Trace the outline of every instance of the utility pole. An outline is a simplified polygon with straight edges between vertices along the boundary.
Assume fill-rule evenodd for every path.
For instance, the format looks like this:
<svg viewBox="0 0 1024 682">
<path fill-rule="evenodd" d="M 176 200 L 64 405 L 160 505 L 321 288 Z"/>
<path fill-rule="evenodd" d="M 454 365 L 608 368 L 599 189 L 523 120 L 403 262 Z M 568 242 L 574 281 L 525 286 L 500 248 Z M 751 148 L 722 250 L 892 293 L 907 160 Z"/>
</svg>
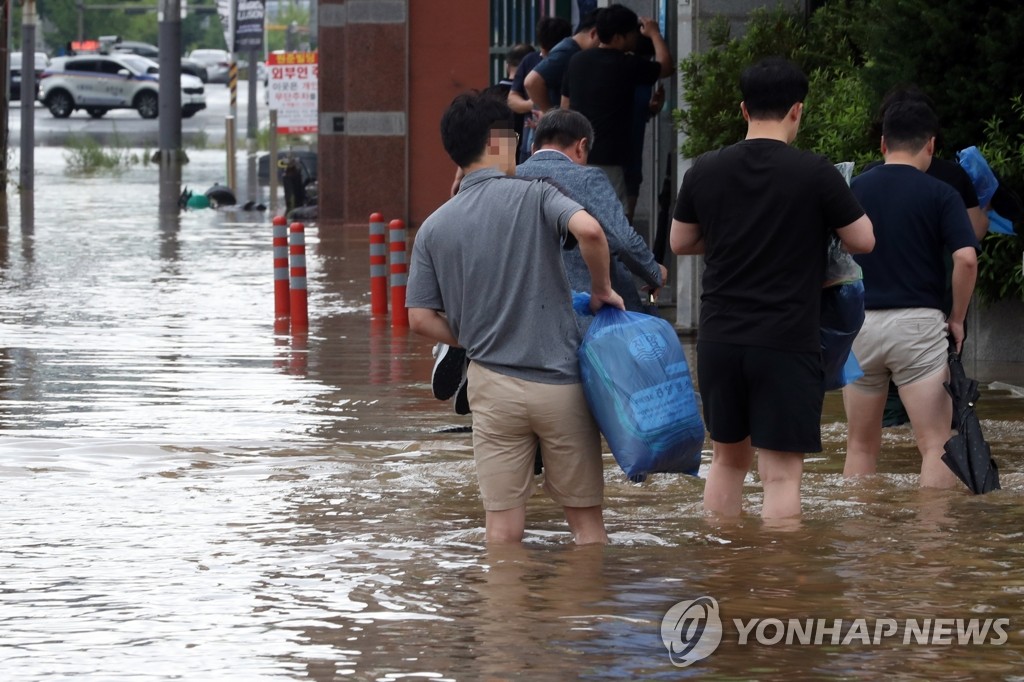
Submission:
<svg viewBox="0 0 1024 682">
<path fill-rule="evenodd" d="M 159 66 L 160 78 L 159 99 L 159 147 L 162 158 L 165 154 L 177 156 L 182 146 L 181 79 L 181 0 L 160 0 L 158 19 L 159 29 Z"/>
<path fill-rule="evenodd" d="M 36 22 L 37 24 L 36 0 L 24 0 L 22 8 L 22 63 L 21 86 L 21 104 L 20 175 L 19 182 L 22 192 L 34 192 L 34 122 L 36 91 L 35 62 Z"/>
<path fill-rule="evenodd" d="M 177 215 L 180 209 L 178 203 L 181 190 L 182 165 L 185 159 L 182 143 L 181 85 L 181 0 L 159 0 L 158 18 L 159 30 L 159 66 L 160 76 L 159 99 L 159 166 L 160 176 L 159 213 Z"/>
<path fill-rule="evenodd" d="M 0 60 L 5 66 L 7 74 L 4 83 L 4 92 L 0 102 L 0 119 L 3 125 L 0 142 L 3 150 L 7 150 L 9 141 L 10 83 L 9 35 L 10 17 L 10 4 L 5 0 L 0 0 Z M 5 153 L 0 156 L 0 187 L 3 191 L 0 201 L 6 201 L 6 189 L 8 177 L 8 155 Z M 0 230 L 6 226 L 6 218 L 0 225 Z M 6 216 L 6 212 L 2 212 L 0 217 Z"/>
</svg>

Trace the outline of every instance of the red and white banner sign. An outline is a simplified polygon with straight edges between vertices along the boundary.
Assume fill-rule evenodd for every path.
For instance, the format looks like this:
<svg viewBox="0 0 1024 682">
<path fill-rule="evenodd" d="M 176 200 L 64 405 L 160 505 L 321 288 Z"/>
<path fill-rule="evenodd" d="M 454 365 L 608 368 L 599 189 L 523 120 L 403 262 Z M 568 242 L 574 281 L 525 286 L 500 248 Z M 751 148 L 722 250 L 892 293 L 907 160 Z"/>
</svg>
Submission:
<svg viewBox="0 0 1024 682">
<path fill-rule="evenodd" d="M 290 134 L 316 133 L 318 129 L 318 52 L 272 52 L 267 58 L 269 107 L 277 110 L 277 133 Z"/>
</svg>

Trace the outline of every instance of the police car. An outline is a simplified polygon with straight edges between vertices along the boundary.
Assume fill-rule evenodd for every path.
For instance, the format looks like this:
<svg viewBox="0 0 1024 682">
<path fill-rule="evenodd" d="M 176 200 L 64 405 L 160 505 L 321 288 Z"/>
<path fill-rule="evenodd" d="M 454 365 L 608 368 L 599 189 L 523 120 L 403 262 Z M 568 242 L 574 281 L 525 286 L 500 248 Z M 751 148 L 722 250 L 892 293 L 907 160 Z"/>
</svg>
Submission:
<svg viewBox="0 0 1024 682">
<path fill-rule="evenodd" d="M 78 109 L 83 109 L 92 117 L 99 118 L 112 109 L 134 108 L 145 119 L 155 119 L 159 113 L 159 65 L 151 59 L 131 54 L 118 54 L 104 55 L 94 54 L 55 59 L 40 76 L 38 97 L 55 118 L 66 118 Z M 187 118 L 206 108 L 204 85 L 200 79 L 186 74 L 181 74 L 181 94 L 182 116 Z"/>
</svg>

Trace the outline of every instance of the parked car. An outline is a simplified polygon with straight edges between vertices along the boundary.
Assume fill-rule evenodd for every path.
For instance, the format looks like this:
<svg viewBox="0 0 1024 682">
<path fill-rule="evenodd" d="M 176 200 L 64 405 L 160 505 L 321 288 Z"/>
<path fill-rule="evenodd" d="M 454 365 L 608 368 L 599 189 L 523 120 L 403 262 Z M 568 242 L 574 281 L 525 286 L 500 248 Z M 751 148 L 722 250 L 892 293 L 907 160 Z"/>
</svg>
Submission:
<svg viewBox="0 0 1024 682">
<path fill-rule="evenodd" d="M 181 58 L 181 73 L 190 75 L 198 78 L 204 83 L 209 82 L 209 75 L 208 70 L 205 65 L 192 59 L 185 57 Z"/>
<path fill-rule="evenodd" d="M 199 48 L 193 50 L 188 54 L 188 58 L 204 65 L 208 72 L 208 82 L 217 83 L 227 83 L 228 80 L 231 56 L 227 50 Z"/>
<path fill-rule="evenodd" d="M 159 66 L 155 61 L 135 55 L 123 54 L 74 56 L 56 60 L 41 76 L 38 97 L 56 118 L 67 118 L 75 109 L 85 109 L 93 118 L 100 118 L 110 109 L 135 108 L 143 118 L 156 118 L 159 113 Z M 182 116 L 187 118 L 206 108 L 204 87 L 201 79 L 182 73 L 181 81 Z"/>
<path fill-rule="evenodd" d="M 158 60 L 159 56 L 159 47 L 148 43 L 136 41 L 124 41 L 119 39 L 110 46 L 109 50 L 104 51 L 110 53 L 127 53 L 134 54 L 154 60 Z"/>
<path fill-rule="evenodd" d="M 134 54 L 159 62 L 159 52 L 158 47 L 144 42 L 120 40 L 112 44 L 109 54 Z M 202 64 L 183 56 L 181 60 L 181 73 L 195 76 L 205 83 L 209 80 L 206 67 Z"/>
<path fill-rule="evenodd" d="M 10 81 L 9 98 L 11 101 L 20 100 L 21 86 L 22 62 L 22 52 L 13 50 L 10 54 Z M 35 74 L 37 83 L 49 64 L 49 59 L 45 52 L 36 52 L 34 56 L 35 60 Z"/>
</svg>

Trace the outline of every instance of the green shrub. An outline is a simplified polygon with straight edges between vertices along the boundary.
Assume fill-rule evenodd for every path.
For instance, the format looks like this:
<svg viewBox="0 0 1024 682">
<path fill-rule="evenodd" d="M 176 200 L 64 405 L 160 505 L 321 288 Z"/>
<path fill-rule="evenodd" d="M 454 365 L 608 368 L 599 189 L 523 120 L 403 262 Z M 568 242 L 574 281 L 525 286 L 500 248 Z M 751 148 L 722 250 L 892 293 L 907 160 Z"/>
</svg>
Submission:
<svg viewBox="0 0 1024 682">
<path fill-rule="evenodd" d="M 1021 265 L 1024 254 L 1024 238 L 1020 237 L 1018 225 L 1018 235 L 1006 235 L 991 233 L 982 240 L 982 252 L 979 258 L 979 272 L 976 288 L 977 295 L 983 302 L 992 302 L 1010 298 L 1024 301 L 1024 270 Z M 985 122 L 985 141 L 979 148 L 993 170 L 1010 190 L 1021 196 L 1020 180 L 1024 177 L 1024 136 L 1019 125 L 1007 126 L 1001 118 L 994 117 Z M 1018 95 L 1010 99 L 1010 108 L 1017 123 L 1024 123 L 1024 97 Z"/>
<path fill-rule="evenodd" d="M 102 147 L 97 141 L 89 136 L 70 136 L 65 145 L 64 157 L 67 163 L 70 172 L 87 174 L 102 171 L 123 171 L 133 164 L 132 155 L 127 148 L 115 145 L 109 148 Z"/>
</svg>

